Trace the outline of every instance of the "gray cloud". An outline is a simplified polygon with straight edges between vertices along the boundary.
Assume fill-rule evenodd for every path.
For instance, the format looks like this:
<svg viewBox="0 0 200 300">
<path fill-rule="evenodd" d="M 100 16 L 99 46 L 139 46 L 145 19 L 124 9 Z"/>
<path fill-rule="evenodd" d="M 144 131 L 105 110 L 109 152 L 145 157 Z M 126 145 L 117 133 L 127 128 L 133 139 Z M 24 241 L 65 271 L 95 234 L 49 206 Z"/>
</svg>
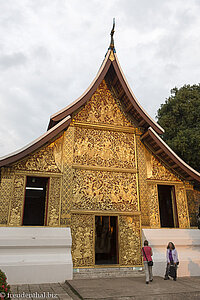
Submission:
<svg viewBox="0 0 200 300">
<path fill-rule="evenodd" d="M 43 0 L 39 2 L 32 0 L 9 0 L 0 2 L 0 114 L 1 121 L 0 136 L 0 155 L 6 154 L 23 146 L 45 132 L 48 124 L 50 115 L 69 104 L 82 94 L 94 78 L 101 64 L 108 47 L 110 39 L 110 31 L 112 24 L 112 18 L 116 17 L 115 43 L 118 57 L 125 74 L 135 95 L 151 116 L 155 118 L 156 112 L 160 105 L 170 93 L 171 88 L 188 83 L 194 84 L 199 82 L 200 74 L 200 55 L 199 51 L 200 39 L 199 33 L 200 23 L 200 6 L 197 0 L 186 1 L 178 0 L 154 0 L 150 1 L 146 0 L 112 0 L 108 1 L 102 0 L 85 1 L 77 0 Z"/>
<path fill-rule="evenodd" d="M 0 55 L 0 68 L 4 69 L 8 69 L 8 68 L 20 66 L 25 64 L 27 60 L 26 56 L 22 53 L 11 53 L 13 54 L 8 54 Z"/>
</svg>

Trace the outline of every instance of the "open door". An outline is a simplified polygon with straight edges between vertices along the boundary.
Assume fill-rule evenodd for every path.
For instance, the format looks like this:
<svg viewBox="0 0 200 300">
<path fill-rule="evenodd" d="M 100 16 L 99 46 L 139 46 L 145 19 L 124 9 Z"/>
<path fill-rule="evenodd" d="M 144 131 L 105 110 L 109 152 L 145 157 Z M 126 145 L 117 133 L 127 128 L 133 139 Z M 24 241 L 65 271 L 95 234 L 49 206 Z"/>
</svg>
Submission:
<svg viewBox="0 0 200 300">
<path fill-rule="evenodd" d="M 24 208 L 23 221 L 23 225 L 32 226 L 41 226 L 45 225 L 45 211 L 47 194 L 47 190 L 48 178 L 40 177 L 27 177 Z"/>
<path fill-rule="evenodd" d="M 158 193 L 159 203 L 160 217 L 161 227 L 166 227 L 170 228 L 178 227 L 177 209 L 176 205 L 175 192 L 174 186 L 164 185 L 158 185 Z"/>
<path fill-rule="evenodd" d="M 118 238 L 117 240 L 118 232 L 118 226 L 117 217 L 115 216 L 96 216 L 95 219 L 95 264 L 98 265 L 103 265 L 118 264 Z"/>
</svg>

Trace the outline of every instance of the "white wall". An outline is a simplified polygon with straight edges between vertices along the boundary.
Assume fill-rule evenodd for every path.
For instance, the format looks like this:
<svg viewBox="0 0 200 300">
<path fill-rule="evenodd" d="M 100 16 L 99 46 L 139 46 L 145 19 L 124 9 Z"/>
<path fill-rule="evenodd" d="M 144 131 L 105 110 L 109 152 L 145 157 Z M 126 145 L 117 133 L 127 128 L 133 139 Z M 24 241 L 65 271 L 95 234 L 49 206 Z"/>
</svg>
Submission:
<svg viewBox="0 0 200 300">
<path fill-rule="evenodd" d="M 149 244 L 152 248 L 153 252 L 153 257 L 154 265 L 153 269 L 154 275 L 160 276 L 164 276 L 165 271 L 166 267 L 166 247 L 170 241 L 174 243 L 179 257 L 180 264 L 178 270 L 178 276 L 200 276 L 200 230 L 196 229 L 166 229 L 142 229 L 142 236 L 143 242 L 146 238 L 149 242 Z"/>
<path fill-rule="evenodd" d="M 67 279 L 72 279 L 73 269 L 71 253 L 71 247 L 72 241 L 70 228 L 34 227 L 0 227 L 0 269 L 6 273 L 9 284 L 26 284 L 31 283 L 33 284 L 42 283 L 63 282 Z"/>
</svg>

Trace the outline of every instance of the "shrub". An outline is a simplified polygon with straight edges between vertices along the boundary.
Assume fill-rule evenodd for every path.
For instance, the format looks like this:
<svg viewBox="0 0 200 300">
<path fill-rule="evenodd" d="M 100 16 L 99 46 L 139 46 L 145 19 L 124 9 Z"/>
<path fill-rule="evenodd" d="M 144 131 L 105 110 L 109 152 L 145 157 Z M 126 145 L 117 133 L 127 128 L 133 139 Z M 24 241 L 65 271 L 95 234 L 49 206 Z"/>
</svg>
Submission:
<svg viewBox="0 0 200 300">
<path fill-rule="evenodd" d="M 4 272 L 0 270 L 0 294 L 2 295 L 0 295 L 3 300 L 2 296 L 3 297 L 5 298 L 3 299 L 10 299 L 9 297 L 10 289 L 10 285 L 8 285 L 7 280 L 7 278 Z"/>
</svg>

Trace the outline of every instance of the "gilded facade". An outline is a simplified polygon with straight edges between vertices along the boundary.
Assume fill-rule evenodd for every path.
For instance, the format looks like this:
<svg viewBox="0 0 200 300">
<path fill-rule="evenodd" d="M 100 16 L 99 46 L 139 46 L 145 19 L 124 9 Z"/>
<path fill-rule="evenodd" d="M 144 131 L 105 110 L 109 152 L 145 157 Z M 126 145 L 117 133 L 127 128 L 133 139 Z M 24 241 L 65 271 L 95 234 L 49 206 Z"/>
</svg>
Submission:
<svg viewBox="0 0 200 300">
<path fill-rule="evenodd" d="M 150 150 L 141 140 L 142 131 L 135 124 L 134 118 L 126 115 L 120 102 L 111 92 L 105 80 L 103 80 L 89 100 L 72 114 L 72 121 L 68 128 L 46 144 L 24 158 L 12 164 L 1 169 L 1 178 L 0 201 L 1 205 L 0 218 L 1 226 L 22 226 L 27 177 L 43 177 L 48 179 L 48 186 L 46 191 L 45 216 L 46 221 L 45 226 L 64 226 L 71 227 L 73 244 L 72 253 L 74 267 L 95 267 L 95 216 L 114 216 L 117 224 L 117 238 L 118 266 L 138 266 L 142 265 L 141 254 L 141 227 L 154 228 L 161 228 L 161 222 L 158 186 L 173 186 L 176 203 L 179 228 L 188 228 L 195 225 L 195 215 L 199 202 L 199 193 L 188 187 L 185 181 Z"/>
</svg>

